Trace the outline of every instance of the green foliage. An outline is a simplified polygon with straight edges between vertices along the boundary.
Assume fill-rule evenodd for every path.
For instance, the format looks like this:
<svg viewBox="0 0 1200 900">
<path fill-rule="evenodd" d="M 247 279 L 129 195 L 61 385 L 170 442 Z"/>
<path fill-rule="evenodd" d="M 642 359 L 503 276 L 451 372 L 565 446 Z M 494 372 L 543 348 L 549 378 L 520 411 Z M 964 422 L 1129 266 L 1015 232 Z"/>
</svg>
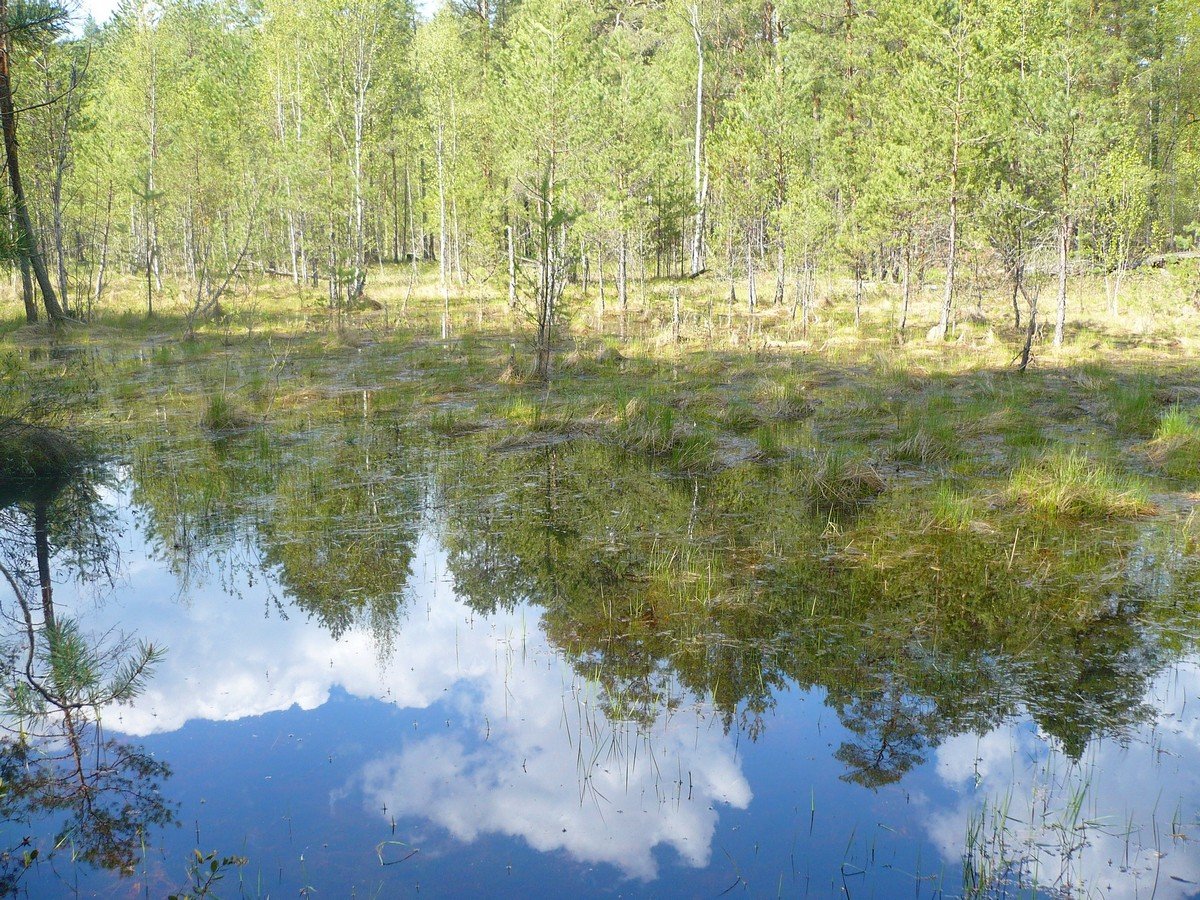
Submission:
<svg viewBox="0 0 1200 900">
<path fill-rule="evenodd" d="M 250 862 L 245 856 L 218 856 L 216 852 L 203 853 L 196 848 L 193 852 L 193 858 L 188 865 L 189 885 L 183 892 L 168 894 L 168 900 L 198 900 L 216 895 L 215 890 L 218 883 L 233 869 L 241 869 Z"/>
<path fill-rule="evenodd" d="M 14 79 L 30 106 L 21 117 L 36 222 L 50 223 L 37 240 L 79 310 L 103 300 L 115 259 L 130 261 L 148 301 L 212 311 L 247 294 L 246 272 L 264 269 L 325 290 L 337 323 L 379 302 L 365 290 L 376 260 L 437 264 L 447 326 L 460 292 L 508 292 L 550 332 L 583 297 L 562 284 L 604 270 L 610 287 L 623 259 L 623 297 L 641 276 L 680 273 L 695 244 L 704 242 L 706 265 L 735 286 L 752 271 L 804 304 L 806 325 L 821 299 L 804 287 L 817 272 L 843 283 L 820 287 L 824 297 L 858 296 L 845 276 L 869 282 L 959 278 L 937 292 L 963 303 L 968 266 L 992 287 L 1012 281 L 1020 316 L 1035 260 L 1067 223 L 1073 234 L 1071 274 L 1090 264 L 1107 274 L 1113 313 L 1126 271 L 1147 253 L 1184 247 L 1200 211 L 1200 147 L 1188 102 L 1200 82 L 1195 17 L 1178 1 L 1151 14 L 1133 4 L 1096 14 L 1075 0 L 1057 4 L 884 0 L 844 22 L 822 2 L 605 4 L 527 0 L 481 20 L 466 4 L 448 4 L 423 21 L 410 0 L 268 0 L 253 9 L 223 0 L 123 6 L 113 20 L 77 38 L 63 37 L 61 10 L 38 1 L 9 7 L 17 38 Z M 388 308 L 406 310 L 410 292 L 387 298 Z M 0 232 L 0 257 L 11 259 L 12 236 Z"/>
<path fill-rule="evenodd" d="M 85 708 L 96 716 L 105 705 L 128 703 L 140 695 L 164 653 L 162 648 L 141 642 L 128 646 L 126 642 L 105 645 L 86 635 L 76 620 L 64 619 L 46 626 L 43 642 L 37 647 L 36 656 L 45 673 L 36 682 L 17 677 L 3 701 L 5 712 L 22 721 L 43 721 L 65 709 Z"/>
</svg>

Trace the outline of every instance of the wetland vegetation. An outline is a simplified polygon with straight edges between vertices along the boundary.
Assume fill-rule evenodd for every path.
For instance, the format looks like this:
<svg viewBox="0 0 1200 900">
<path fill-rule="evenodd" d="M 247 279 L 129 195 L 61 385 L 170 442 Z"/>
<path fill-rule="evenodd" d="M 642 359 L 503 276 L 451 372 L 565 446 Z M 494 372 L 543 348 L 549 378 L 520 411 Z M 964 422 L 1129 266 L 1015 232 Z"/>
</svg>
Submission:
<svg viewBox="0 0 1200 900">
<path fill-rule="evenodd" d="M 0 256 L 0 604 L 0 896 L 637 895 L 1192 897 L 1200 890 L 1200 579 L 1200 271 L 1194 246 L 1200 214 L 1200 16 L 1190 3 L 843 0 L 483 0 L 430 7 L 401 0 L 122 3 L 110 21 L 75 29 L 56 5 L 0 3 L 0 113 L 6 166 Z"/>
<path fill-rule="evenodd" d="M 1187 339 L 1128 334 L 1102 313 L 1059 353 L 1042 352 L 1024 373 L 1009 366 L 1018 333 L 966 322 L 957 343 L 892 342 L 888 290 L 859 312 L 830 304 L 804 342 L 785 313 L 759 319 L 756 345 L 743 345 L 745 320 L 709 322 L 704 283 L 648 282 L 646 306 L 634 305 L 623 343 L 591 319 L 566 330 L 552 382 L 513 377 L 510 357 L 524 330 L 500 296 L 456 303 L 455 337 L 443 341 L 436 273 L 411 288 L 407 269 L 380 272 L 376 296 L 409 294 L 406 313 L 370 309 L 331 318 L 322 299 L 262 282 L 228 302 L 228 317 L 186 334 L 168 306 L 151 319 L 115 314 L 79 329 L 10 328 L 3 338 L 23 409 L 53 391 L 46 427 L 70 428 L 99 458 L 45 497 L 27 480 L 5 507 L 14 591 L 41 629 L 13 628 L 13 660 L 33 645 L 41 666 L 13 668 L 14 685 L 46 667 L 60 642 L 80 641 L 90 685 L 76 705 L 130 738 L 113 739 L 98 796 L 157 778 L 153 806 L 125 805 L 120 819 L 149 847 L 177 815 L 165 765 L 139 748 L 159 735 L 155 716 L 227 720 L 218 697 L 248 689 L 205 678 L 211 664 L 186 631 L 160 638 L 136 618 L 95 613 L 96 597 L 142 593 L 146 568 L 168 592 L 154 603 L 205 605 L 215 590 L 231 614 L 318 630 L 384 670 L 408 668 L 406 632 L 450 602 L 462 620 L 435 651 L 463 667 L 460 630 L 506 621 L 505 654 L 553 661 L 580 720 L 554 724 L 576 748 L 575 786 L 559 786 L 583 812 L 618 802 L 598 771 L 656 766 L 656 792 L 694 797 L 693 772 L 666 773 L 655 743 L 687 716 L 703 717 L 754 774 L 756 747 L 795 727 L 797 698 L 827 709 L 834 720 L 797 741 L 828 757 L 820 777 L 795 759 L 753 792 L 813 794 L 789 807 L 797 820 L 832 813 L 816 805 L 827 777 L 874 798 L 895 796 L 961 742 L 1032 728 L 1038 764 L 997 798 L 981 774 L 958 833 L 917 887 L 989 895 L 1029 886 L 1086 893 L 1114 872 L 1091 851 L 1123 834 L 1129 859 L 1117 877 L 1143 890 L 1158 870 L 1146 861 L 1172 841 L 1185 861 L 1196 793 L 1163 773 L 1158 788 L 1180 794 L 1165 822 L 1115 822 L 1095 784 L 1113 777 L 1094 758 L 1108 745 L 1154 747 L 1165 716 L 1157 693 L 1195 665 L 1197 534 L 1190 442 L 1196 389 Z M 287 883 L 386 883 L 413 841 L 389 834 L 360 845 L 366 862 L 322 876 L 281 862 L 268 890 L 251 819 L 238 817 L 168 855 L 175 871 L 151 883 L 177 890 L 214 872 L 255 897 Z M 43 858 L 70 845 L 72 862 L 148 879 L 159 865 L 110 825 L 71 818 L 59 784 L 34 770 L 31 789 L 13 788 L 10 833 L 30 842 L 10 884 L 51 884 Z M 734 881 L 826 893 L 831 870 L 892 893 L 902 864 L 871 865 L 881 841 L 901 860 L 932 839 L 910 831 L 937 811 L 928 808 L 865 847 L 854 833 L 860 813 L 826 823 L 844 831 L 833 865 L 817 852 L 801 871 L 778 855 L 755 877 L 674 843 L 685 868 Z M 650 868 L 494 824 L 499 832 L 644 881 Z M 37 581 L 51 558 L 82 625 L 60 635 Z M 184 702 L 154 692 L 161 653 L 187 671 Z M 668 308 L 682 295 L 680 341 L 662 340 L 655 308 Z M 304 690 L 275 704 L 239 697 L 242 714 L 314 703 Z M 1146 293 L 1176 290 L 1186 271 L 1148 274 Z M 137 563 L 113 561 L 105 547 L 129 530 Z M 463 725 L 486 745 L 504 707 Z M 440 821 L 464 854 L 482 853 L 463 826 Z M 333 650 L 324 664 L 353 695 L 359 693 Z M 419 819 L 430 811 L 390 792 L 385 802 Z M 191 625 L 220 635 L 238 619 Z M 192 844 L 207 860 L 187 875 Z M 121 695 L 134 684 L 152 699 Z"/>
</svg>

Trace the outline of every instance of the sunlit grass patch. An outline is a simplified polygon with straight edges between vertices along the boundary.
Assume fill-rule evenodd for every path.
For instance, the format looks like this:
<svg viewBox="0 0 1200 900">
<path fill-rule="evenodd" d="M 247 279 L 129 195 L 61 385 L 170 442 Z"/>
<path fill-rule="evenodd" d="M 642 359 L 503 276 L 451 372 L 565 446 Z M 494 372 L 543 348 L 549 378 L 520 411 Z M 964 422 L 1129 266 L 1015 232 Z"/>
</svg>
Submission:
<svg viewBox="0 0 1200 900">
<path fill-rule="evenodd" d="M 1187 410 L 1175 405 L 1163 412 L 1153 438 L 1148 448 L 1148 455 L 1151 461 L 1167 475 L 1177 478 L 1193 478 L 1200 475 L 1200 422 L 1195 411 Z"/>
<path fill-rule="evenodd" d="M 544 405 L 523 397 L 516 397 L 501 405 L 498 410 L 499 414 L 510 423 L 526 427 L 532 430 L 536 430 L 546 415 L 546 410 Z"/>
<path fill-rule="evenodd" d="M 803 486 L 810 502 L 821 508 L 850 509 L 860 506 L 883 492 L 885 484 L 878 472 L 868 462 L 831 449 L 820 455 L 804 473 Z"/>
<path fill-rule="evenodd" d="M 1055 450 L 1039 459 L 1023 463 L 1013 472 L 1007 490 L 1010 500 L 1026 512 L 1046 519 L 1102 519 L 1143 515 L 1154 511 L 1145 487 L 1139 480 L 1117 472 L 1107 465 L 1073 451 Z"/>
<path fill-rule="evenodd" d="M 979 519 L 980 505 L 976 497 L 959 491 L 947 482 L 942 482 L 938 486 L 930 501 L 931 522 L 935 527 L 955 531 L 968 529 Z"/>
</svg>

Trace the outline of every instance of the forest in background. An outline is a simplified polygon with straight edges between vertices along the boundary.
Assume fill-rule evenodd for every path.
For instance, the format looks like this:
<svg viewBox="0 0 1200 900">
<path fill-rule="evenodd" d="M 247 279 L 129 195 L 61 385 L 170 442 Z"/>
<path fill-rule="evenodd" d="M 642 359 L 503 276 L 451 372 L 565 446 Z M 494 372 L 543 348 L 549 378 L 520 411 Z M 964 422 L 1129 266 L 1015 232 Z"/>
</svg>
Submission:
<svg viewBox="0 0 1200 900">
<path fill-rule="evenodd" d="M 336 309 L 364 299 L 376 263 L 435 263 L 447 331 L 451 295 L 488 281 L 536 321 L 537 373 L 544 377 L 566 283 L 607 281 L 623 314 L 632 277 L 709 275 L 743 304 L 788 303 L 806 328 L 821 274 L 852 281 L 856 313 L 865 282 L 891 281 L 904 298 L 929 278 L 940 286 L 935 339 L 951 330 L 965 272 L 986 269 L 1010 296 L 1015 325 L 1042 310 L 1061 344 L 1072 276 L 1104 277 L 1109 313 L 1119 313 L 1125 273 L 1155 255 L 1192 251 L 1200 228 L 1200 10 L 1189 0 L 455 0 L 425 20 L 408 0 L 125 0 L 110 23 L 70 33 L 60 10 L 27 2 L 9 10 L 12 82 L 33 234 L 13 240 L 31 321 L 39 312 L 29 259 L 40 255 L 66 315 L 91 318 L 115 278 L 138 277 L 148 314 L 165 297 L 207 317 L 236 280 L 259 274 L 319 287 Z M 773 286 L 774 297 L 756 297 L 758 284 Z"/>
</svg>

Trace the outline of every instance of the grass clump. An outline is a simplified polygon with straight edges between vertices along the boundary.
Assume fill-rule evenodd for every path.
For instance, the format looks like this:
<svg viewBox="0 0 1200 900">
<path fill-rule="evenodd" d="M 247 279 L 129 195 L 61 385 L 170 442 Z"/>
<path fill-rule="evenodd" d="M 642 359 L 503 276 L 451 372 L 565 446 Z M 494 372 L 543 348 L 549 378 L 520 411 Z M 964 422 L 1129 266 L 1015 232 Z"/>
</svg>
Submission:
<svg viewBox="0 0 1200 900">
<path fill-rule="evenodd" d="M 757 445 L 759 456 L 768 459 L 782 457 L 785 453 L 778 426 L 764 425 L 754 430 L 753 437 Z"/>
<path fill-rule="evenodd" d="M 961 531 L 969 529 L 978 516 L 977 502 L 974 497 L 957 491 L 948 483 L 942 482 L 938 487 L 931 500 L 931 508 L 932 524 L 936 527 L 950 531 Z"/>
<path fill-rule="evenodd" d="M 431 432 L 442 437 L 453 438 L 470 434 L 480 430 L 482 426 L 451 409 L 432 412 L 429 421 L 429 428 Z"/>
<path fill-rule="evenodd" d="M 1013 472 L 1008 488 L 1009 497 L 1020 509 L 1042 518 L 1075 520 L 1120 518 L 1144 515 L 1154 511 L 1140 482 L 1076 452 L 1054 451 L 1041 459 L 1024 463 Z"/>
<path fill-rule="evenodd" d="M 511 424 L 521 426 L 530 430 L 538 431 L 542 422 L 546 417 L 544 405 L 523 398 L 515 398 L 500 409 L 500 415 Z"/>
<path fill-rule="evenodd" d="M 894 459 L 924 464 L 944 462 L 958 457 L 960 452 L 957 436 L 953 429 L 945 425 L 920 424 L 915 427 L 903 427 L 891 451 Z"/>
<path fill-rule="evenodd" d="M 718 423 L 723 429 L 738 434 L 746 434 L 754 431 L 763 425 L 763 419 L 751 404 L 736 401 L 730 403 L 722 408 L 716 417 Z"/>
<path fill-rule="evenodd" d="M 805 473 L 802 484 L 810 502 L 821 508 L 854 509 L 879 495 L 885 489 L 885 483 L 879 474 L 869 463 L 831 450 L 819 456 Z"/>
<path fill-rule="evenodd" d="M 814 410 L 813 405 L 808 397 L 805 385 L 793 376 L 780 379 L 763 379 L 757 387 L 756 396 L 768 418 L 776 421 L 789 422 L 798 422 L 811 416 Z"/>
<path fill-rule="evenodd" d="M 958 459 L 962 454 L 961 437 L 963 429 L 958 417 L 946 398 L 936 397 L 908 410 L 907 415 L 902 416 L 898 424 L 898 432 L 890 453 L 894 459 L 928 465 Z"/>
<path fill-rule="evenodd" d="M 653 455 L 666 455 L 674 449 L 679 437 L 675 420 L 675 410 L 664 404 L 633 398 L 626 403 L 619 417 L 617 429 L 618 442 L 625 450 Z"/>
<path fill-rule="evenodd" d="M 1148 379 L 1139 378 L 1131 383 L 1114 383 L 1110 389 L 1108 398 L 1109 408 L 1107 417 L 1120 433 L 1146 436 L 1153 433 L 1159 422 L 1159 405 L 1154 395 L 1154 383 Z"/>
<path fill-rule="evenodd" d="M 691 473 L 710 473 L 717 465 L 716 458 L 717 444 L 711 435 L 701 431 L 689 430 L 677 436 L 670 457 L 672 464 L 681 471 Z"/>
<path fill-rule="evenodd" d="M 668 405 L 635 397 L 629 400 L 622 409 L 615 427 L 615 442 L 627 452 L 669 459 L 679 468 L 692 472 L 711 469 L 715 464 L 716 445 L 712 436 L 691 425 L 677 421 L 677 411 Z"/>
<path fill-rule="evenodd" d="M 83 463 L 85 452 L 77 441 L 60 429 L 17 421 L 0 422 L 0 480 L 19 482 L 30 481 L 51 481 L 66 478 Z"/>
<path fill-rule="evenodd" d="M 1149 459 L 1168 476 L 1178 478 L 1194 478 L 1200 475 L 1200 424 L 1195 413 L 1176 405 L 1163 412 L 1148 451 Z"/>
<path fill-rule="evenodd" d="M 250 418 L 231 402 L 224 393 L 211 395 L 200 420 L 201 426 L 210 431 L 217 432 L 224 432 L 233 431 L 245 428 L 253 424 Z"/>
</svg>

